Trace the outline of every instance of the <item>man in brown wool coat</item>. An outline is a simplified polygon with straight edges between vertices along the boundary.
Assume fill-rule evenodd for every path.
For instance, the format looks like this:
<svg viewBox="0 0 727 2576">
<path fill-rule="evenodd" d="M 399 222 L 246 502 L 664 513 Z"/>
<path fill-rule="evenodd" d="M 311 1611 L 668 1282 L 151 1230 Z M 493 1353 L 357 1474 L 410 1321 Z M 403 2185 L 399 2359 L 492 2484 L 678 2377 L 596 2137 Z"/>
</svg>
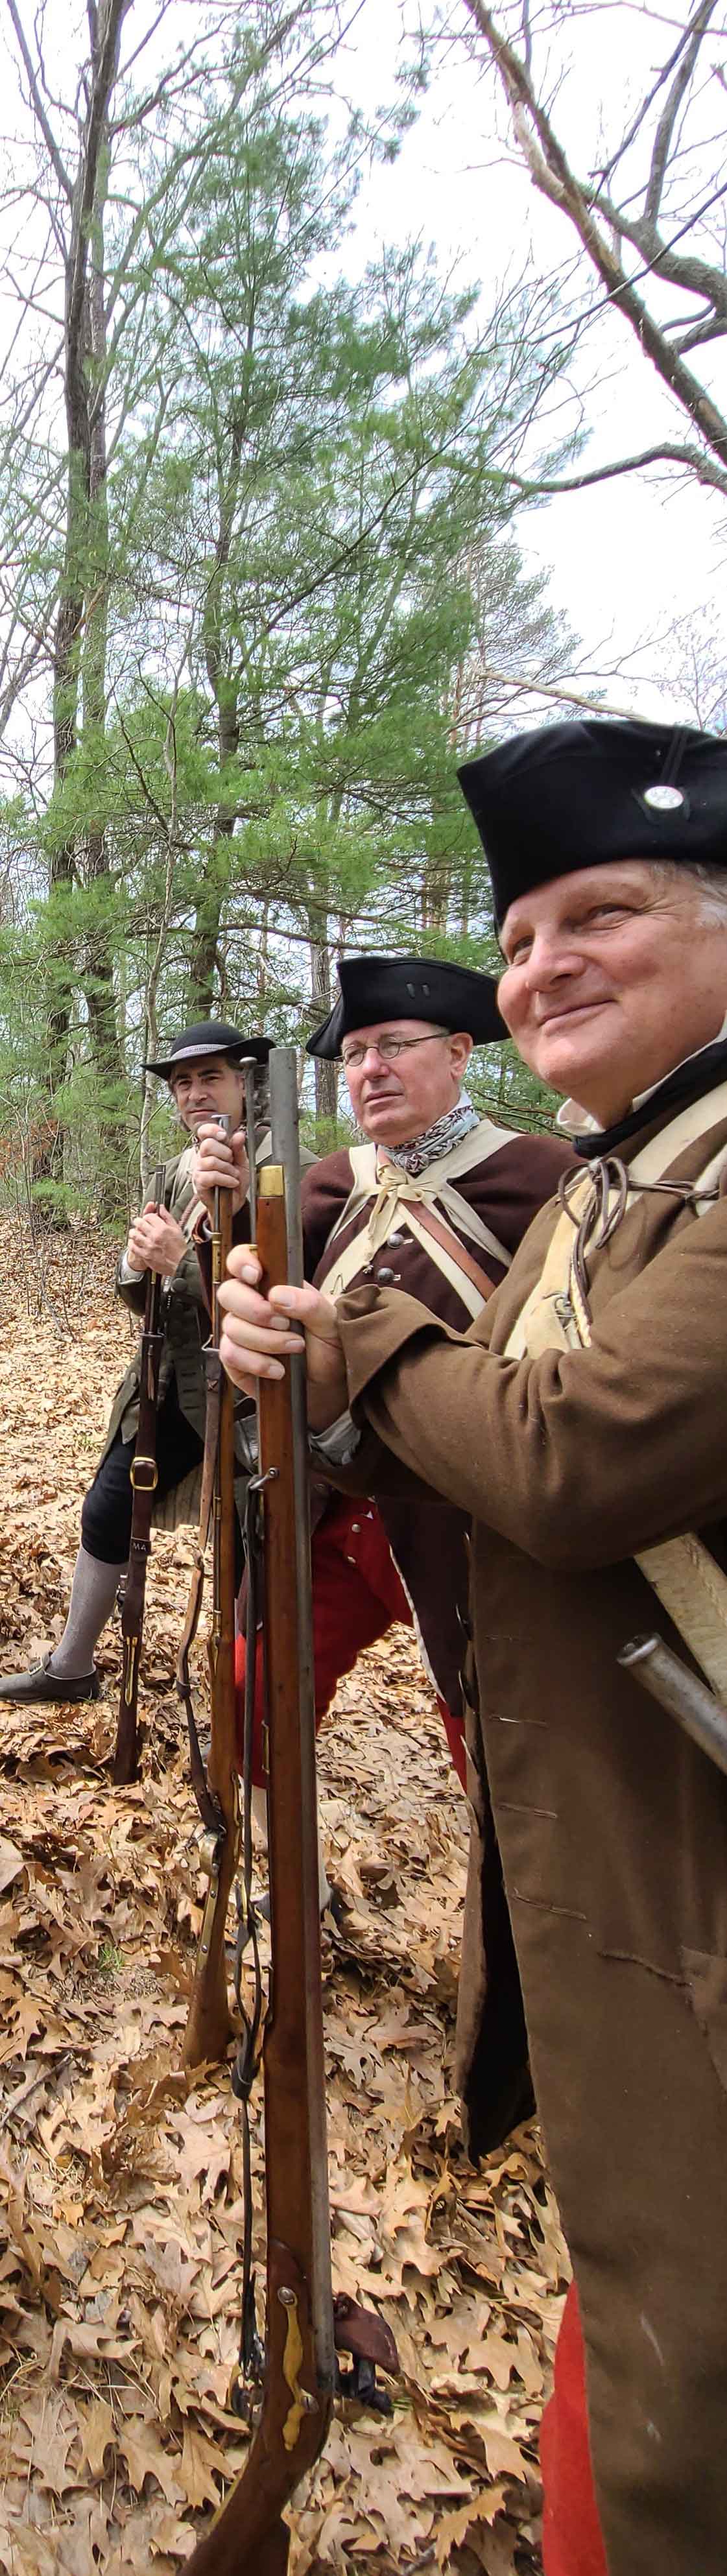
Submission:
<svg viewBox="0 0 727 2576">
<path fill-rule="evenodd" d="M 591 719 L 526 734 L 465 767 L 461 780 L 489 858 L 504 964 L 499 1006 L 527 1063 L 580 1104 L 582 1176 L 534 1222 L 504 1282 L 465 1335 L 455 1334 L 405 1297 L 364 1285 L 335 1308 L 312 1288 L 260 1297 L 242 1248 L 233 1256 L 223 1356 L 239 1383 L 279 1370 L 306 1326 L 312 1428 L 350 1417 L 348 1475 L 372 1490 L 428 1483 L 473 1518 L 472 1597 L 480 1710 L 473 1748 L 487 1772 L 522 1978 L 535 2085 L 574 2270 L 543 2439 L 545 2571 L 560 2576 L 723 2576 L 727 2551 L 727 1779 L 617 1657 L 639 1634 L 657 1635 L 679 1658 L 681 1699 L 694 1679 L 727 1702 L 727 840 L 727 742 L 673 726 Z M 460 2020 L 461 2077 L 472 2151 L 477 2154 L 483 1988 L 476 1837 L 473 1842 Z M 585 2349 L 585 2424 L 578 2310 Z"/>
</svg>

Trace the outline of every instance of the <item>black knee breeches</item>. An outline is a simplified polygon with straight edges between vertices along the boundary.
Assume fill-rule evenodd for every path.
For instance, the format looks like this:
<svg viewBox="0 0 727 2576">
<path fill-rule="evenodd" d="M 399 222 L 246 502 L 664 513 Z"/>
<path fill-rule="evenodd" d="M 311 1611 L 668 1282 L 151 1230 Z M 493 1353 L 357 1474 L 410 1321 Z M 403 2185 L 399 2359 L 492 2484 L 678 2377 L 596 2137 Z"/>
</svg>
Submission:
<svg viewBox="0 0 727 2576">
<path fill-rule="evenodd" d="M 135 1449 L 134 1440 L 124 1441 L 119 1430 L 84 1499 L 81 1520 L 82 1545 L 87 1553 L 107 1564 L 123 1564 L 129 1555 L 133 1497 L 129 1472 Z M 157 1493 L 161 1500 L 199 1464 L 203 1453 L 203 1443 L 180 1409 L 174 1380 L 157 1412 L 156 1460 L 158 1471 Z"/>
</svg>

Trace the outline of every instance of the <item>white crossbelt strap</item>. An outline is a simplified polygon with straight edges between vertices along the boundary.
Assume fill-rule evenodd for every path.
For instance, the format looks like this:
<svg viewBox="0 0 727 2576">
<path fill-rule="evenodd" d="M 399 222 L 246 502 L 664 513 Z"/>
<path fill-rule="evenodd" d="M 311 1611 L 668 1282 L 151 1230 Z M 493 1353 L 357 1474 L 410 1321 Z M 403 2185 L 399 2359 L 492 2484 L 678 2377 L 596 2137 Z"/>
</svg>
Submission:
<svg viewBox="0 0 727 2576">
<path fill-rule="evenodd" d="M 353 1186 L 327 1245 L 332 1264 L 324 1279 L 327 1294 L 339 1298 L 389 1240 L 402 1219 L 474 1318 L 480 1313 L 485 1299 L 457 1263 L 456 1252 L 442 1245 L 416 1220 L 417 1203 L 428 1205 L 506 1271 L 512 1256 L 454 1186 L 455 1179 L 484 1163 L 511 1140 L 511 1133 L 484 1119 L 454 1148 L 416 1177 L 382 1158 L 373 1141 L 348 1150 L 354 1176 Z M 365 1225 L 336 1256 L 334 1248 L 342 1232 L 366 1205 L 369 1211 Z"/>
<path fill-rule="evenodd" d="M 693 1532 L 638 1553 L 635 1560 L 720 1699 L 727 1704 L 727 1578 L 707 1548 Z M 547 1349 L 586 1347 L 591 1341 L 590 1326 L 579 1297 L 572 1295 L 572 1259 L 576 1228 L 587 1207 L 592 1183 L 588 1170 L 570 1196 L 570 1215 L 563 1210 L 556 1223 L 541 1274 L 508 1338 L 506 1358 L 539 1357 Z M 683 1152 L 705 1129 L 705 1108 L 710 1129 L 727 1113 L 726 1084 L 682 1113 L 641 1151 L 629 1168 L 628 1206 L 634 1204 L 644 1187 L 662 1179 Z M 697 1217 L 707 1211 L 707 1192 L 715 1187 L 727 1163 L 727 1145 L 723 1145 L 698 1174 L 691 1203 Z"/>
</svg>

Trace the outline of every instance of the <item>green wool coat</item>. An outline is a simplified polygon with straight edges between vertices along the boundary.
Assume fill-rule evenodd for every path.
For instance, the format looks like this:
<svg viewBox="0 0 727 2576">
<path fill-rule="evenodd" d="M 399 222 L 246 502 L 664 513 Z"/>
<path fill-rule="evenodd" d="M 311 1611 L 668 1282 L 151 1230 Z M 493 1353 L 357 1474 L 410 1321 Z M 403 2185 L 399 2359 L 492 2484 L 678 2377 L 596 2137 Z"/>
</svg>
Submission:
<svg viewBox="0 0 727 2576">
<path fill-rule="evenodd" d="M 204 1442 L 207 1386 L 202 1351 L 211 1331 L 208 1300 L 209 1264 L 203 1253 L 202 1267 L 196 1245 L 192 1241 L 172 1280 L 162 1283 L 162 1321 L 165 1335 L 158 1394 L 162 1402 L 174 1376 L 180 1409 Z M 165 1166 L 163 1205 L 183 1228 L 204 1214 L 192 1190 L 191 1169 L 196 1147 L 192 1142 Z M 107 1431 L 104 1456 L 120 1429 L 124 1441 L 135 1441 L 138 1425 L 141 1345 L 140 1341 L 114 1399 Z M 170 1529 L 198 1519 L 201 1469 L 187 1474 L 167 1496 L 154 1502 L 152 1523 Z M 130 1310 L 143 1318 L 147 1281 L 123 1282 L 120 1261 L 116 1278 L 116 1292 Z M 260 1138 L 256 1158 L 258 1167 L 270 1160 L 271 1140 L 268 1130 Z M 249 1473 L 240 1444 L 236 1484 L 246 1483 Z M 307 1170 L 316 1160 L 305 1147 L 301 1147 L 301 1169 Z"/>
<path fill-rule="evenodd" d="M 174 1376 L 181 1410 L 203 1441 L 205 1420 L 205 1385 L 201 1349 L 209 1334 L 209 1317 L 195 1245 L 191 1243 L 174 1277 L 162 1285 L 162 1317 L 165 1337 L 160 1372 L 160 1401 Z M 104 1455 L 120 1429 L 125 1442 L 137 1437 L 141 1346 L 139 1342 L 115 1397 L 108 1427 Z M 190 1175 L 195 1148 L 191 1143 L 164 1166 L 163 1206 L 181 1226 L 196 1203 Z M 146 1294 L 146 1279 L 136 1283 L 122 1281 L 120 1260 L 116 1278 L 116 1293 L 129 1309 L 143 1318 Z"/>
</svg>

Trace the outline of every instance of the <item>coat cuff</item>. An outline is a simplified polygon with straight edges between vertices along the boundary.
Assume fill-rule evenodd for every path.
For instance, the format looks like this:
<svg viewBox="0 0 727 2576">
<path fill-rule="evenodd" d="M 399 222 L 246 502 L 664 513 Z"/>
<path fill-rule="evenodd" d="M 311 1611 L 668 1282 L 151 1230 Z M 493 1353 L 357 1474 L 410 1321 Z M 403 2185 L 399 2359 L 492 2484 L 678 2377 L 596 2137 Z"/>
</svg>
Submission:
<svg viewBox="0 0 727 2576">
<path fill-rule="evenodd" d="M 442 1324 L 419 1302 L 398 1290 L 380 1289 L 371 1285 L 354 1290 L 337 1301 L 336 1311 L 342 1340 L 350 1407 L 354 1420 L 361 1420 L 361 1407 L 365 1419 L 365 1398 L 368 1387 L 403 1350 L 425 1333 L 431 1338 L 462 1339 Z"/>
</svg>

